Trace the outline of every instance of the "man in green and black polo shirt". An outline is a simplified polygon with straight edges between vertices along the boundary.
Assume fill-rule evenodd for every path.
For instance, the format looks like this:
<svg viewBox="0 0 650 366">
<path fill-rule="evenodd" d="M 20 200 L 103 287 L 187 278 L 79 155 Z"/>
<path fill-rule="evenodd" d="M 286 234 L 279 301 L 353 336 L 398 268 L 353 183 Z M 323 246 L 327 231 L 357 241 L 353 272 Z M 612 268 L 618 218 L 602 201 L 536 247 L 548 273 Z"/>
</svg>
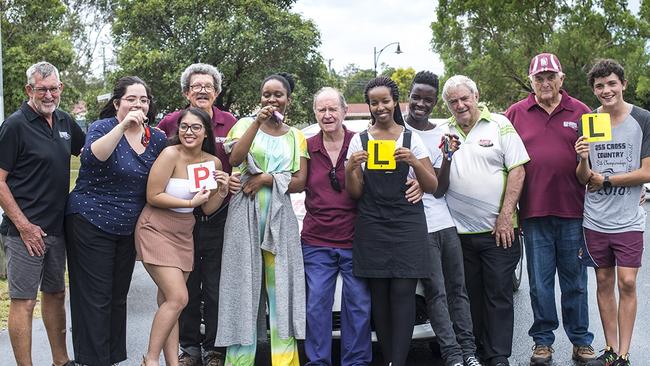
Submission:
<svg viewBox="0 0 650 366">
<path fill-rule="evenodd" d="M 463 253 L 466 284 L 476 339 L 477 353 L 487 366 L 507 366 L 512 346 L 514 313 L 513 308 L 512 275 L 520 257 L 521 249 L 517 234 L 516 207 L 522 188 L 525 174 L 523 164 L 530 160 L 522 141 L 512 125 L 504 116 L 492 113 L 484 106 L 478 104 L 479 94 L 475 82 L 465 76 L 455 75 L 444 84 L 442 96 L 453 117 L 443 127 L 450 142 L 445 145 L 445 157 L 452 160 L 449 169 L 442 169 L 438 183 L 443 187 L 448 186 L 446 197 L 450 212 L 460 237 Z"/>
</svg>

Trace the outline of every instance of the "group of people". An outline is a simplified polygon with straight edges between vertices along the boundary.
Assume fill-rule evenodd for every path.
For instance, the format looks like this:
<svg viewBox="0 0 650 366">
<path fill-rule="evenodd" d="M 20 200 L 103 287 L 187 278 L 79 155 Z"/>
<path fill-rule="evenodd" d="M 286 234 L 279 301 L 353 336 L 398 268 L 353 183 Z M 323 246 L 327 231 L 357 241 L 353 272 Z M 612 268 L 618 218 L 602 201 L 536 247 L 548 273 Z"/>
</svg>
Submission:
<svg viewBox="0 0 650 366">
<path fill-rule="evenodd" d="M 341 365 L 368 365 L 372 361 L 371 319 L 386 365 L 405 366 L 415 319 L 415 291 L 419 279 L 425 289 L 427 311 L 446 366 L 509 366 L 514 323 L 512 274 L 522 253 L 518 230 L 523 230 L 534 320 L 529 332 L 534 344 L 530 365 L 552 365 L 554 331 L 559 325 L 554 297 L 555 272 L 561 281 L 563 326 L 573 346 L 572 359 L 587 365 L 627 365 L 636 309 L 636 275 L 641 264 L 645 212 L 639 204 L 642 184 L 650 180 L 650 113 L 623 100 L 626 83 L 623 67 L 614 60 L 597 60 L 587 79 L 601 106 L 593 111 L 561 89 L 565 76 L 557 56 L 543 52 L 532 59 L 528 73 L 533 92 L 500 115 L 480 103 L 477 84 L 463 74 L 449 77 L 440 93 L 452 117 L 439 126 L 429 120 L 440 90 L 438 76 L 425 70 L 416 74 L 408 94 L 408 113 L 401 114 L 397 84 L 387 76 L 370 79 L 363 92 L 372 117 L 367 130 L 355 135 L 343 125 L 348 106 L 339 90 L 327 87 L 316 92 L 312 107 L 321 132 L 308 139 L 288 122 L 295 83 L 290 73 L 271 74 L 261 82 L 259 112 L 239 120 L 213 105 L 221 90 L 222 76 L 213 65 L 192 63 L 181 75 L 180 86 L 189 106 L 164 117 L 156 129 L 149 126 L 156 114 L 153 96 L 145 81 L 132 76 L 119 79 L 108 102 L 86 135 L 58 105 L 63 87 L 55 66 L 43 61 L 27 69 L 27 101 L 0 126 L 0 204 L 5 212 L 1 231 L 7 254 L 10 298 L 9 332 L 17 365 L 31 365 L 31 323 L 38 287 L 54 365 L 111 365 L 126 360 L 126 300 L 135 261 L 140 260 L 157 286 L 157 305 L 142 366 L 157 365 L 162 351 L 167 365 L 254 365 L 257 341 L 269 336 L 272 365 L 300 365 L 297 340 L 303 339 L 307 365 L 331 365 L 332 311 L 337 275 L 342 278 L 341 321 Z M 587 266 L 595 266 L 598 304 L 607 345 L 597 358 L 588 327 Z M 582 133 L 581 116 L 590 112 L 610 114 L 611 141 L 590 142 Z M 217 188 L 191 190 L 188 165 L 214 162 Z M 393 167 L 371 167 L 371 145 L 394 141 Z M 64 272 L 67 253 L 74 362 L 67 355 Z M 300 233 L 289 194 L 304 191 L 306 214 Z M 80 177 L 68 197 L 70 154 L 81 156 Z"/>
</svg>

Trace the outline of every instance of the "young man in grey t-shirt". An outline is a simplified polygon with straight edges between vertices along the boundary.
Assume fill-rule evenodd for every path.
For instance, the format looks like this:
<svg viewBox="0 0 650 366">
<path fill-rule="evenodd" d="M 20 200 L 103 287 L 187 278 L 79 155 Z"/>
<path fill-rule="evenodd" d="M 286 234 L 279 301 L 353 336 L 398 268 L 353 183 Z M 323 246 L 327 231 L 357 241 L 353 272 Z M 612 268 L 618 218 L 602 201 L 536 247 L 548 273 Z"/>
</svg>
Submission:
<svg viewBox="0 0 650 366">
<path fill-rule="evenodd" d="M 595 360 L 588 362 L 587 366 L 606 365 L 619 366 L 630 365 L 629 352 L 636 313 L 636 280 L 643 250 L 643 231 L 645 227 L 645 211 L 638 204 L 643 183 L 650 182 L 650 112 L 624 101 L 623 93 L 627 86 L 622 65 L 613 60 L 599 60 L 588 74 L 589 84 L 601 105 L 595 113 L 609 113 L 611 120 L 611 141 L 588 143 L 586 137 L 579 137 L 575 147 L 580 159 L 576 172 L 579 182 L 587 185 L 588 191 L 585 197 L 584 218 L 583 222 L 586 250 L 579 255 L 592 261 L 596 269 L 598 305 L 606 342 L 605 352 Z M 617 305 L 614 289 L 618 277 L 619 301 Z"/>
</svg>

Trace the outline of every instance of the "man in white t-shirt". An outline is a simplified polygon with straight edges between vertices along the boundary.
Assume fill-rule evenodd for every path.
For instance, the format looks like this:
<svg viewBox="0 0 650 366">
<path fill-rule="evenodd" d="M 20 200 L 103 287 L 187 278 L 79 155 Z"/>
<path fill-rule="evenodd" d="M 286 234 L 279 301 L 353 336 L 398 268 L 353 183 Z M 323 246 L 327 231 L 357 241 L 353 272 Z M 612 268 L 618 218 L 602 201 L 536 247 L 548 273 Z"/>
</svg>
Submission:
<svg viewBox="0 0 650 366">
<path fill-rule="evenodd" d="M 421 281 L 424 287 L 428 313 L 432 328 L 436 334 L 445 366 L 481 366 L 475 355 L 476 349 L 470 314 L 470 307 L 465 282 L 461 244 L 443 194 L 424 194 L 423 200 L 428 230 L 428 237 L 434 275 Z M 419 135 L 428 149 L 431 161 L 438 174 L 443 164 L 448 171 L 450 161 L 443 158 L 439 145 L 444 132 L 442 128 L 430 122 L 428 118 L 437 102 L 439 85 L 438 76 L 428 71 L 420 71 L 415 76 L 410 90 L 408 112 L 405 118 L 405 127 Z"/>
<path fill-rule="evenodd" d="M 444 84 L 442 96 L 452 115 L 445 127 L 452 148 L 445 154 L 447 159 L 451 159 L 448 170 L 443 168 L 439 180 L 439 192 L 445 192 L 449 209 L 460 237 L 463 252 L 465 278 L 478 354 L 487 366 L 507 366 L 511 354 L 514 317 L 512 287 L 512 274 L 519 260 L 521 249 L 517 234 L 516 206 L 522 189 L 525 173 L 523 166 L 530 159 L 521 139 L 505 116 L 490 113 L 486 106 L 478 104 L 479 94 L 475 82 L 465 76 L 457 75 L 452 77 Z"/>
</svg>

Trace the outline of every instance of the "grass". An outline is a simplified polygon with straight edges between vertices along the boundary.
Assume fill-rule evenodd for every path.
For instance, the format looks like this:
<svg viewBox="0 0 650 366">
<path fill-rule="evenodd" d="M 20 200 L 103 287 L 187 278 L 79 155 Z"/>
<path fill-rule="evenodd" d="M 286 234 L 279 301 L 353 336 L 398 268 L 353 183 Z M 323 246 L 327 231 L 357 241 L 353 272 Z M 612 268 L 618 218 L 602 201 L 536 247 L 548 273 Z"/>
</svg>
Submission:
<svg viewBox="0 0 650 366">
<path fill-rule="evenodd" d="M 0 330 L 4 330 L 7 329 L 7 320 L 8 318 L 10 301 L 8 293 L 8 285 L 6 279 L 0 279 Z M 34 311 L 34 318 L 41 318 L 40 303 L 40 292 L 38 297 L 36 305 Z"/>
<path fill-rule="evenodd" d="M 7 281 L 6 279 L 0 279 L 0 330 L 6 329 L 7 325 L 7 321 L 9 310 L 9 301 Z"/>
<path fill-rule="evenodd" d="M 10 302 L 8 292 L 8 284 L 6 279 L 0 278 L 0 330 L 3 330 L 7 328 L 7 321 L 9 310 L 9 304 Z M 78 157 L 72 156 L 70 163 L 70 190 L 73 189 L 77 178 L 80 165 L 80 161 Z M 34 313 L 34 318 L 40 318 L 40 299 L 38 300 Z M 67 273 L 66 274 L 66 283 L 68 282 Z M 0 255 L 0 258 L 4 258 L 4 255 Z"/>
<path fill-rule="evenodd" d="M 80 160 L 77 156 L 73 156 L 71 157 L 70 166 L 70 191 L 73 189 L 78 175 L 80 164 Z"/>
</svg>

